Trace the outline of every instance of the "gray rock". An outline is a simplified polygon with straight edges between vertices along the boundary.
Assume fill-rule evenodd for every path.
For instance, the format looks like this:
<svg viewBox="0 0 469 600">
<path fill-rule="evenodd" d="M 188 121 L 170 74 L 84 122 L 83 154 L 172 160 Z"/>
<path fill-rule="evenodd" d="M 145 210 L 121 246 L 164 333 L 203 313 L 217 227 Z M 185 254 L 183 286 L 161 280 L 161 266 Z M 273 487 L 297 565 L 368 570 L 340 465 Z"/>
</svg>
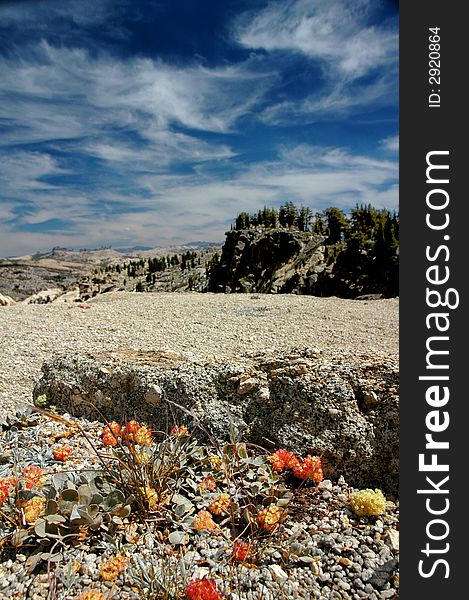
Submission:
<svg viewBox="0 0 469 600">
<path fill-rule="evenodd" d="M 34 390 L 34 398 L 45 393 L 51 404 L 74 415 L 96 418 L 93 404 L 110 420 L 139 419 L 160 430 L 165 423 L 171 427 L 175 421 L 188 425 L 200 437 L 211 435 L 224 441 L 232 429 L 245 439 L 271 449 L 283 447 L 303 455 L 309 453 L 322 455 L 326 479 L 336 480 L 342 475 L 350 484 L 360 487 L 379 487 L 389 494 L 397 494 L 399 461 L 398 450 L 399 429 L 398 366 L 390 357 L 341 355 L 326 357 L 304 350 L 240 358 L 237 364 L 216 363 L 200 365 L 171 352 L 127 351 L 90 355 L 61 355 L 43 364 L 43 375 Z M 377 400 L 371 411 L 366 398 L 371 389 Z M 341 417 L 331 413 L 331 409 L 341 410 Z"/>
</svg>

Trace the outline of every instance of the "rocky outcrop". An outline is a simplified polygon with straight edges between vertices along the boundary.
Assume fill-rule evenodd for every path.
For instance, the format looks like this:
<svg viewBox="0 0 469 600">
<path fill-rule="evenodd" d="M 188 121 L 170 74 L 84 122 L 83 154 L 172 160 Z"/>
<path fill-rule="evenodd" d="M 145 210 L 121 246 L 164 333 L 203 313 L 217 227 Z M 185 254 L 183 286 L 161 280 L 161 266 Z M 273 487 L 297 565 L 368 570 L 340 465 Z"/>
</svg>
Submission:
<svg viewBox="0 0 469 600">
<path fill-rule="evenodd" d="M 397 295 L 397 282 L 389 282 L 397 273 L 387 274 L 381 269 L 375 269 L 372 257 L 365 251 L 359 251 L 357 258 L 344 240 L 329 244 L 325 235 L 284 227 L 269 228 L 259 225 L 245 229 L 228 231 L 219 262 L 211 265 L 209 269 L 208 291 L 229 293 L 235 292 L 286 293 L 306 294 L 325 297 L 332 296 L 353 299 L 363 296 L 382 298 Z"/>
<path fill-rule="evenodd" d="M 241 230 L 234 230 L 227 232 L 219 264 L 211 270 L 209 282 L 209 291 L 237 292 L 286 293 L 313 288 L 318 278 L 318 274 L 326 269 L 324 254 L 324 237 L 312 233 L 284 228 L 269 229 L 262 226 Z"/>
<path fill-rule="evenodd" d="M 229 364 L 214 363 L 198 364 L 179 355 L 166 352 L 120 352 L 88 356 L 66 355 L 57 357 L 43 365 L 43 375 L 34 390 L 34 397 L 45 394 L 51 404 L 76 416 L 97 417 L 96 408 L 109 420 L 121 421 L 136 418 L 160 430 L 183 422 L 200 437 L 213 436 L 220 440 L 227 440 L 231 429 L 241 437 L 271 450 L 282 447 L 304 455 L 310 453 L 323 455 L 326 477 L 333 479 L 343 475 L 350 484 L 362 487 L 378 486 L 392 494 L 398 492 L 398 440 L 399 430 L 398 365 L 393 359 L 377 355 L 357 356 L 337 354 L 326 355 L 318 351 L 304 350 L 280 354 L 267 354 L 243 358 Z"/>
</svg>

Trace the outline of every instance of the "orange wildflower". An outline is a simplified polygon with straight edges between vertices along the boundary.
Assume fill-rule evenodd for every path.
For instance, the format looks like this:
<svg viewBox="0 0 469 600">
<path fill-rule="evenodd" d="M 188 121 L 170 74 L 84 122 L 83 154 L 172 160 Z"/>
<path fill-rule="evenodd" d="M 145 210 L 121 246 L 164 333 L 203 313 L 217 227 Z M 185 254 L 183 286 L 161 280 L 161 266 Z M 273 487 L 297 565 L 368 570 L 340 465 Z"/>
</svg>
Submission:
<svg viewBox="0 0 469 600">
<path fill-rule="evenodd" d="M 118 436 L 121 431 L 121 426 L 117 422 L 113 421 L 111 423 L 103 428 L 102 442 L 106 445 L 113 446 L 117 445 L 118 441 Z"/>
<path fill-rule="evenodd" d="M 46 477 L 44 477 L 44 470 L 37 466 L 31 465 L 32 466 L 27 466 L 22 469 L 22 475 L 26 489 L 31 489 L 35 486 L 41 487 L 45 484 Z"/>
<path fill-rule="evenodd" d="M 105 581 L 113 581 L 118 578 L 120 574 L 124 571 L 127 565 L 128 560 L 125 556 L 121 555 L 117 555 L 102 564 L 99 572 L 101 579 Z"/>
<path fill-rule="evenodd" d="M 54 459 L 59 460 L 64 462 L 68 460 L 72 451 L 72 449 L 67 445 L 60 445 L 53 449 L 53 453 Z"/>
<path fill-rule="evenodd" d="M 294 453 L 283 449 L 279 449 L 268 457 L 269 462 L 271 463 L 273 468 L 275 472 L 280 472 L 287 468 L 293 469 L 295 465 L 299 462 L 298 459 Z"/>
<path fill-rule="evenodd" d="M 77 600 L 105 600 L 105 595 L 101 592 L 95 589 L 89 589 L 91 590 L 86 590 L 80 594 L 81 595 L 77 597 Z"/>
<path fill-rule="evenodd" d="M 170 435 L 181 436 L 185 436 L 189 435 L 189 433 L 186 427 L 182 425 L 177 425 L 172 428 L 170 433 L 172 434 Z"/>
<path fill-rule="evenodd" d="M 130 440 L 131 441 L 135 441 L 135 436 L 141 427 L 141 426 L 136 420 L 132 420 L 128 422 L 127 422 L 125 426 L 122 431 L 122 436 L 126 439 Z"/>
<path fill-rule="evenodd" d="M 222 493 L 210 504 L 208 508 L 211 513 L 216 515 L 220 515 L 228 511 L 231 504 L 231 501 L 228 493 Z"/>
<path fill-rule="evenodd" d="M 1 478 L 0 481 L 0 508 L 8 498 L 9 494 L 9 490 L 12 485 L 11 478 L 12 477 L 7 477 L 9 478 Z"/>
<path fill-rule="evenodd" d="M 215 479 L 210 475 L 204 478 L 199 485 L 199 490 L 202 492 L 208 489 L 208 490 L 212 491 L 216 489 L 217 485 Z"/>
<path fill-rule="evenodd" d="M 293 472 L 295 476 L 300 479 L 310 479 L 318 483 L 324 480 L 324 476 L 322 466 L 322 461 L 320 457 L 318 457 L 309 455 L 293 467 Z"/>
<path fill-rule="evenodd" d="M 115 446 L 119 443 L 117 439 L 112 432 L 105 432 L 107 433 L 103 433 L 102 440 L 103 444 L 109 446 Z"/>
<path fill-rule="evenodd" d="M 217 526 L 213 520 L 211 515 L 209 511 L 202 509 L 197 515 L 194 519 L 193 528 L 198 531 L 206 530 L 210 531 L 215 529 Z"/>
</svg>

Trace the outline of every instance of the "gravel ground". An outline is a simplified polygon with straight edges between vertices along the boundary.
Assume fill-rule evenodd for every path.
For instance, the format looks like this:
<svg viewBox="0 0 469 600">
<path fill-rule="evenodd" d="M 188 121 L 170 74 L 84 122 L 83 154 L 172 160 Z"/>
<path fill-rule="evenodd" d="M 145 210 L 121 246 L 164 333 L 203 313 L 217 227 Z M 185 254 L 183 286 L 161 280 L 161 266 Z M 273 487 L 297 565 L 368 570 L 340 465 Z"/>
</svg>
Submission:
<svg viewBox="0 0 469 600">
<path fill-rule="evenodd" d="M 308 347 L 334 353 L 341 352 L 398 357 L 398 299 L 363 301 L 290 295 L 137 294 L 133 293 L 113 293 L 95 298 L 87 305 L 68 304 L 18 305 L 0 308 L 0 406 L 4 414 L 32 399 L 32 388 L 40 376 L 42 363 L 56 353 L 127 350 L 161 350 L 179 353 L 196 362 L 225 361 L 236 362 L 240 357 L 256 353 Z M 349 494 L 354 490 L 342 478 L 337 482 L 325 481 L 296 494 L 287 518 L 256 566 L 236 566 L 236 592 L 230 591 L 234 576 L 233 567 L 227 558 L 227 536 L 192 535 L 183 560 L 188 577 L 214 577 L 230 600 L 276 600 L 280 598 L 339 600 L 382 600 L 398 598 L 398 543 L 399 507 L 388 500 L 385 513 L 379 518 L 356 517 L 348 505 Z M 143 529 L 134 545 L 126 549 L 130 567 L 115 581 L 101 581 L 99 567 L 118 551 L 110 544 L 72 548 L 65 560 L 48 572 L 45 566 L 32 574 L 25 571 L 26 553 L 5 550 L 0 562 L 0 598 L 16 598 L 77 600 L 83 591 L 94 590 L 97 598 L 137 600 L 148 596 L 135 587 L 134 573 L 140 574 L 140 564 L 161 569 L 160 561 L 172 559 L 155 534 L 143 535 Z M 8 429 L 0 435 L 0 452 L 4 458 L 0 471 L 3 477 L 10 475 L 12 457 L 18 455 L 19 465 L 31 461 L 44 467 L 49 474 L 57 469 L 49 446 L 60 424 L 49 424 L 41 418 L 38 423 Z M 91 459 L 81 437 L 75 435 L 65 440 L 73 447 L 74 458 L 73 471 L 89 467 Z M 100 424 L 81 422 L 89 434 L 100 436 Z M 176 553 L 171 570 L 175 573 L 182 568 Z"/>
<path fill-rule="evenodd" d="M 139 600 L 168 597 L 147 590 L 142 573 L 148 572 L 150 581 L 156 577 L 165 581 L 165 585 L 182 591 L 189 580 L 206 577 L 213 579 L 225 600 L 397 600 L 399 596 L 399 506 L 387 498 L 385 510 L 379 517 L 358 517 L 349 504 L 350 493 L 357 492 L 341 476 L 337 482 L 325 480 L 317 485 L 305 482 L 293 484 L 294 497 L 287 506 L 285 520 L 271 536 L 258 533 L 251 537 L 243 527 L 242 539 L 251 541 L 253 557 L 239 563 L 230 559 L 234 537 L 228 521 L 223 517 L 215 517 L 221 528 L 214 531 L 196 531 L 190 523 L 185 544 L 182 548 L 169 543 L 166 527 L 182 529 L 158 512 L 146 522 L 135 514 L 105 538 L 101 533 L 88 532 L 81 544 L 67 545 L 58 563 L 42 560 L 32 572 L 28 567 L 31 552 L 38 546 L 37 537 L 32 537 L 15 551 L 7 542 L 0 550 L 0 599 L 61 600 Z M 23 466 L 29 463 L 43 467 L 48 480 L 57 472 L 66 471 L 70 481 L 84 469 L 99 469 L 100 465 L 82 435 L 55 420 L 34 416 L 28 421 L 24 420 L 21 427 L 8 429 L 0 435 L 0 451 L 4 459 L 0 465 L 0 476 L 6 477 L 12 474 L 14 455 Z M 102 424 L 81 419 L 80 423 L 100 455 L 108 454 L 101 441 Z M 125 553 L 128 565 L 121 574 L 109 580 L 102 575 L 102 568 L 119 553 Z M 65 463 L 53 460 L 51 439 L 58 439 L 72 448 L 71 458 Z M 192 499 L 197 504 L 193 516 L 223 489 L 228 489 L 225 478 L 214 471 L 220 489 Z M 3 540 L 8 539 L 9 523 L 0 519 Z M 201 474 L 197 470 L 194 480 L 200 481 Z M 236 489 L 229 485 L 230 493 L 237 494 Z"/>
<path fill-rule="evenodd" d="M 69 304 L 19 305 L 0 308 L 0 401 L 2 409 L 9 410 L 31 400 L 32 390 L 44 361 L 56 353 L 119 350 L 125 349 L 170 351 L 180 353 L 195 361 L 232 360 L 247 353 L 310 347 L 327 350 L 363 353 L 379 353 L 398 356 L 398 299 L 364 301 L 291 295 L 237 295 L 182 293 L 152 293 L 140 294 L 123 292 L 100 295 L 86 305 Z"/>
</svg>

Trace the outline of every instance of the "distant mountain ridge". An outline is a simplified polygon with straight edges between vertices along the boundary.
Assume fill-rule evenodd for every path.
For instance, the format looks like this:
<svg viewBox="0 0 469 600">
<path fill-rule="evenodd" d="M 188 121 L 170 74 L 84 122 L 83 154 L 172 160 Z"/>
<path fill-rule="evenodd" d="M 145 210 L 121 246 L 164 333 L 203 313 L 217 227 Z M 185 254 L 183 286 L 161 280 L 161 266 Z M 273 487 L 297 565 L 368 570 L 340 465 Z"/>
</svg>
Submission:
<svg viewBox="0 0 469 600">
<path fill-rule="evenodd" d="M 129 253 L 133 253 L 141 251 L 145 251 L 152 250 L 152 246 L 144 246 L 136 245 L 138 246 L 128 247 L 123 247 L 113 248 L 116 252 L 125 254 Z"/>
</svg>

